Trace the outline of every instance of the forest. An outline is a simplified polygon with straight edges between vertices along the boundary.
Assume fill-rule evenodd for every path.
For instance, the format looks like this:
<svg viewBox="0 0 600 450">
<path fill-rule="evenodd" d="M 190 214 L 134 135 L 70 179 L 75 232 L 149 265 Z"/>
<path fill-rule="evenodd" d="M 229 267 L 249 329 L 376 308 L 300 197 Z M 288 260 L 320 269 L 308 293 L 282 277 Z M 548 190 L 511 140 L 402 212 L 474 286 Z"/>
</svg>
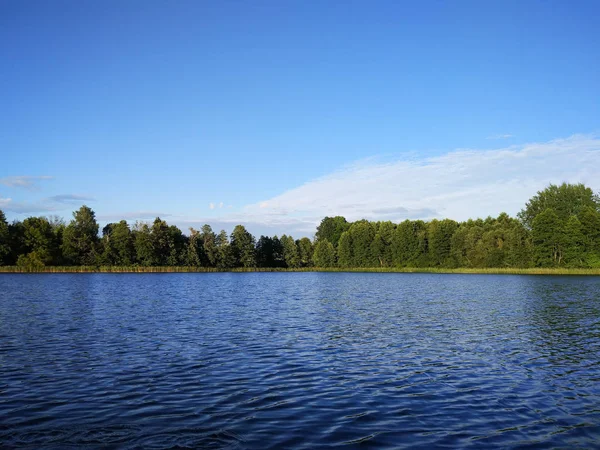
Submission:
<svg viewBox="0 0 600 450">
<path fill-rule="evenodd" d="M 600 268 L 600 197 L 584 184 L 550 185 L 530 199 L 515 218 L 503 212 L 496 218 L 475 219 L 459 222 L 450 219 L 408 220 L 399 223 L 361 220 L 349 223 L 343 216 L 325 217 L 317 227 L 314 239 L 307 238 L 295 239 L 291 236 L 261 236 L 257 239 L 242 225 L 237 225 L 229 236 L 224 229 L 217 233 L 207 223 L 198 230 L 191 227 L 186 235 L 178 228 L 157 217 L 152 223 L 138 222 L 131 225 L 124 220 L 104 226 L 101 232 L 93 210 L 84 205 L 74 213 L 70 223 L 56 217 L 30 217 L 22 221 L 7 222 L 4 212 L 0 210 L 0 264 L 33 270 L 51 266 L 107 266 L 130 267 L 184 266 L 224 270 L 236 268 L 437 268 Z"/>
</svg>

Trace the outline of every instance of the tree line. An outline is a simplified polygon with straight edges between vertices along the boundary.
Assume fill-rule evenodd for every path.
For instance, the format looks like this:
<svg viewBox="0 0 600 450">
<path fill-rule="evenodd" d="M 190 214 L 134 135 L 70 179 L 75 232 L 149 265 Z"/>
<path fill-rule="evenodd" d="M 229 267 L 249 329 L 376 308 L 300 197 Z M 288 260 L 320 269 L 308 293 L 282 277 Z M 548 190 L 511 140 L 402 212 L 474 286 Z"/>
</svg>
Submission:
<svg viewBox="0 0 600 450">
<path fill-rule="evenodd" d="M 561 267 L 586 268 L 600 268 L 600 198 L 584 184 L 551 185 L 531 198 L 515 219 L 504 213 L 495 218 L 478 219 L 459 222 L 450 219 L 406 220 L 400 223 L 360 220 L 352 223 L 340 216 L 323 218 L 313 240 L 305 237 L 297 239 L 287 235 L 255 238 L 243 225 L 237 225 L 229 236 L 225 230 L 215 233 L 208 224 L 197 230 L 191 227 L 187 236 L 177 227 L 157 217 L 152 223 L 137 222 L 131 226 L 124 220 L 106 225 L 100 232 L 94 211 L 85 205 L 73 213 L 73 219 L 68 223 L 57 217 L 32 217 L 9 224 L 0 209 L 0 264 L 36 268 L 47 266 L 172 266 L 209 267 L 224 270 L 237 267 L 286 268 L 320 267 L 359 268 L 385 267 L 496 268 Z"/>
</svg>

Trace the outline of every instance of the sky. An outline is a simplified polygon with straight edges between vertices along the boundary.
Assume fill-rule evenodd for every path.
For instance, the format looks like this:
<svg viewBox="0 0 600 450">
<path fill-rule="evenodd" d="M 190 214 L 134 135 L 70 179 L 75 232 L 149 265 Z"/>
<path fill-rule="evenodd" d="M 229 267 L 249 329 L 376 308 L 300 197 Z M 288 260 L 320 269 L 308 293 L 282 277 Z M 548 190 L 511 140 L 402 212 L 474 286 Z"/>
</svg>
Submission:
<svg viewBox="0 0 600 450">
<path fill-rule="evenodd" d="M 323 216 L 344 215 L 348 220 L 465 219 L 508 213 L 514 216 L 531 196 L 551 183 L 581 182 L 600 192 L 600 3 L 596 1 L 294 1 L 104 1 L 100 2 L 0 0 L 0 207 L 11 221 L 33 216 L 59 215 L 70 221 L 72 212 L 84 203 L 92 208 L 101 224 L 121 220 L 153 220 L 157 215 L 184 230 L 207 223 L 229 231 L 239 222 L 255 234 L 311 236 Z"/>
</svg>

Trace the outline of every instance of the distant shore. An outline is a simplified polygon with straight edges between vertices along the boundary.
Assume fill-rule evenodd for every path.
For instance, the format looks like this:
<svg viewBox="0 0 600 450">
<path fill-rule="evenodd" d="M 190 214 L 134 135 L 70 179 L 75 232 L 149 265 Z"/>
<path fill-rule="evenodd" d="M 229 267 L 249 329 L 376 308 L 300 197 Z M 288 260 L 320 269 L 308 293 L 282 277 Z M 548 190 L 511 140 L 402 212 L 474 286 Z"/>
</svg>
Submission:
<svg viewBox="0 0 600 450">
<path fill-rule="evenodd" d="M 468 268 L 393 268 L 388 267 L 378 268 L 318 268 L 314 267 L 298 268 L 238 268 L 224 269 L 201 267 L 173 266 L 158 266 L 154 267 L 134 266 L 123 267 L 113 266 L 50 266 L 39 268 L 30 268 L 14 266 L 0 266 L 0 273 L 210 273 L 229 272 L 233 273 L 252 272 L 336 272 L 359 273 L 428 273 L 451 274 L 485 274 L 530 275 L 577 275 L 600 276 L 600 268 L 589 269 L 575 268 Z"/>
</svg>

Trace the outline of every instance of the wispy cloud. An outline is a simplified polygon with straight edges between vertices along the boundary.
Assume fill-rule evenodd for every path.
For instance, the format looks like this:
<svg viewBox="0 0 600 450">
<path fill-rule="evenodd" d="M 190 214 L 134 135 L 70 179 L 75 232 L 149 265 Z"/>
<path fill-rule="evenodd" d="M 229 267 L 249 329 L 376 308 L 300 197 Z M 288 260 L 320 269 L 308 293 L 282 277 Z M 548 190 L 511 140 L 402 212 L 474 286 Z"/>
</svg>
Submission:
<svg viewBox="0 0 600 450">
<path fill-rule="evenodd" d="M 7 177 L 0 178 L 0 184 L 10 187 L 15 188 L 21 188 L 29 190 L 33 190 L 39 188 L 39 181 L 44 180 L 48 180 L 54 178 L 51 176 L 11 176 Z"/>
<path fill-rule="evenodd" d="M 510 134 L 495 134 L 497 135 L 492 135 L 487 137 L 486 139 L 491 140 L 495 140 L 508 139 L 514 137 L 514 135 Z"/>
<path fill-rule="evenodd" d="M 20 214 L 30 214 L 52 212 L 62 209 L 51 203 L 41 202 L 28 202 L 14 201 L 10 198 L 0 198 L 0 209 Z"/>
<path fill-rule="evenodd" d="M 12 212 L 20 214 L 44 214 L 42 213 L 61 211 L 69 207 L 78 206 L 86 202 L 95 200 L 91 197 L 72 194 L 63 194 L 49 197 L 40 200 L 28 201 L 15 201 L 11 198 L 0 198 L 0 208 Z"/>
<path fill-rule="evenodd" d="M 63 194 L 59 195 L 52 196 L 47 198 L 46 201 L 67 204 L 81 204 L 85 202 L 91 202 L 95 201 L 95 198 L 87 196 L 71 194 Z"/>
<path fill-rule="evenodd" d="M 4 208 L 11 203 L 12 199 L 10 198 L 8 198 L 0 197 L 0 208 Z"/>
</svg>

